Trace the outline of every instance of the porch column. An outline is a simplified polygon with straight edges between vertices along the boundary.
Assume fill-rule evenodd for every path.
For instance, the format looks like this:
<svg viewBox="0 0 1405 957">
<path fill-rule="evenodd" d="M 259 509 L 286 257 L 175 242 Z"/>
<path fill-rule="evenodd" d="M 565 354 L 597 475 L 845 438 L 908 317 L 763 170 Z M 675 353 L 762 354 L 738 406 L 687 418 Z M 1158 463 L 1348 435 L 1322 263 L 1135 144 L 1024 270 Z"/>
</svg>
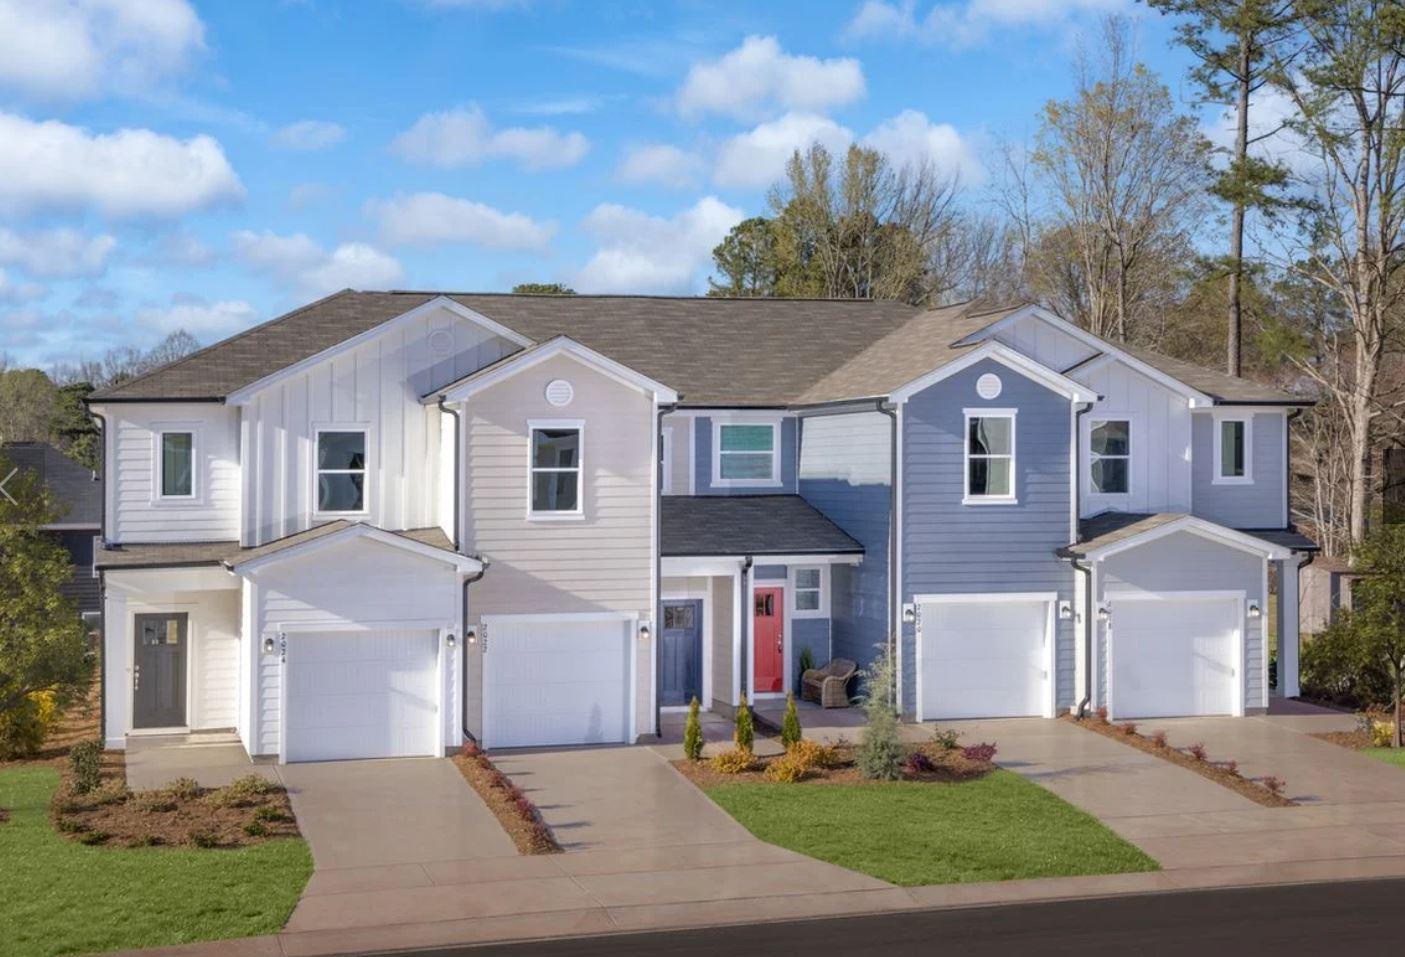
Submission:
<svg viewBox="0 0 1405 957">
<path fill-rule="evenodd" d="M 103 728 L 104 746 L 108 749 L 124 751 L 130 705 L 132 678 L 130 667 L 131 637 L 127 600 L 109 588 L 104 590 L 104 625 L 102 675 L 104 686 Z"/>
<path fill-rule="evenodd" d="M 1299 679 L 1299 590 L 1298 559 L 1296 555 L 1288 559 L 1279 561 L 1279 590 L 1277 606 L 1278 659 L 1277 666 L 1277 693 L 1284 697 L 1296 697 L 1300 694 Z"/>
<path fill-rule="evenodd" d="M 747 605 L 743 590 L 743 578 L 741 566 L 737 565 L 732 574 L 732 587 L 734 599 L 733 632 L 733 650 L 731 674 L 730 705 L 735 708 L 741 705 L 742 671 L 744 666 L 743 643 L 744 628 L 743 623 Z"/>
</svg>

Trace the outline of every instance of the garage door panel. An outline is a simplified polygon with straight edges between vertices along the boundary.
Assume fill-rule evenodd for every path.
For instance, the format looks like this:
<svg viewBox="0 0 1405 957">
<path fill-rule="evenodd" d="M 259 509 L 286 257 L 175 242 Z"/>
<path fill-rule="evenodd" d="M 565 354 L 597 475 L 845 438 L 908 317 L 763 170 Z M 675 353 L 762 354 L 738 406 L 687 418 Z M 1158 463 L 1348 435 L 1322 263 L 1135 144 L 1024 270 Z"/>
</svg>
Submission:
<svg viewBox="0 0 1405 957">
<path fill-rule="evenodd" d="M 1235 713 L 1237 683 L 1241 678 L 1236 662 L 1239 652 L 1239 602 L 1233 598 L 1113 599 L 1112 700 L 1114 714 L 1130 717 L 1161 717 L 1230 714 Z"/>
<path fill-rule="evenodd" d="M 1047 714 L 1049 693 L 1048 599 L 1012 599 L 997 601 L 944 601 L 924 604 L 922 614 L 922 711 L 925 719 L 1030 716 Z"/>
</svg>

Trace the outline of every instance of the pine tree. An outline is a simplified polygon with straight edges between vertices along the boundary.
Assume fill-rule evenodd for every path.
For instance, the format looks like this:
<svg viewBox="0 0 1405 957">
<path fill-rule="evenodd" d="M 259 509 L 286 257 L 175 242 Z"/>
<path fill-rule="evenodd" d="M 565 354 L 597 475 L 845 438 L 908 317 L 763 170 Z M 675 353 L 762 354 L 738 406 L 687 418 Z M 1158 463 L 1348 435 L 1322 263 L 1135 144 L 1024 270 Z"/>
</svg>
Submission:
<svg viewBox="0 0 1405 957">
<path fill-rule="evenodd" d="M 799 719 L 793 693 L 787 693 L 787 704 L 781 728 L 781 744 L 787 751 L 802 739 L 802 730 Z"/>
<path fill-rule="evenodd" d="M 738 708 L 736 713 L 734 731 L 734 743 L 737 749 L 750 753 L 754 750 L 754 727 L 750 708 L 746 703 L 742 703 Z"/>
<path fill-rule="evenodd" d="M 700 722 L 700 704 L 698 699 L 695 695 L 691 701 L 686 722 L 683 745 L 686 757 L 691 761 L 698 761 L 703 753 L 704 740 Z"/>
</svg>

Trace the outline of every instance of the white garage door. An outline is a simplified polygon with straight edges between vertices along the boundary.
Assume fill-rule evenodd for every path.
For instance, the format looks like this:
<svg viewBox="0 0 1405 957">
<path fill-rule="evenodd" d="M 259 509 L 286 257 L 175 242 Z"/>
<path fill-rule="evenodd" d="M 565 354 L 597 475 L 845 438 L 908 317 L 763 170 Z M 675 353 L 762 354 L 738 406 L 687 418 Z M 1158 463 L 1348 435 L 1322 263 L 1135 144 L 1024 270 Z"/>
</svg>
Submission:
<svg viewBox="0 0 1405 957">
<path fill-rule="evenodd" d="M 486 620 L 488 647 L 484 655 L 484 744 L 496 748 L 631 742 L 629 690 L 632 686 L 630 662 L 633 646 L 630 623 L 624 619 L 566 619 L 546 621 L 501 616 Z"/>
<path fill-rule="evenodd" d="M 1002 596 L 994 599 L 921 601 L 919 716 L 922 720 L 988 717 L 1043 716 L 1052 714 L 1051 672 L 1052 599 L 1044 597 Z"/>
<path fill-rule="evenodd" d="M 1155 717 L 1232 714 L 1235 710 L 1239 647 L 1239 599 L 1222 597 L 1171 598 L 1132 600 L 1111 597 L 1108 603 L 1111 610 L 1112 713 L 1119 717 Z"/>
<path fill-rule="evenodd" d="M 432 630 L 295 632 L 287 635 L 285 747 L 287 761 L 303 761 L 436 755 L 438 748 L 439 687 L 438 634 Z"/>
</svg>

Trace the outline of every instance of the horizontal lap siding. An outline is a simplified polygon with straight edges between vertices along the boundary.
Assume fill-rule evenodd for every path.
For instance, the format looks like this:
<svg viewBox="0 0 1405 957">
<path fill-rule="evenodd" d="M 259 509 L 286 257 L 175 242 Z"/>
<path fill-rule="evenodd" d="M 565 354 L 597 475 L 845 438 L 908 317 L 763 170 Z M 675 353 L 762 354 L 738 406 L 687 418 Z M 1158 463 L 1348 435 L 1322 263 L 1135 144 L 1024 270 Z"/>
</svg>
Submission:
<svg viewBox="0 0 1405 957">
<path fill-rule="evenodd" d="M 1070 406 L 1067 399 L 989 359 L 944 380 L 913 397 L 903 409 L 902 563 L 904 602 L 916 594 L 1050 592 L 1062 600 L 1073 600 L 1074 581 L 1069 564 L 1058 559 L 1054 552 L 1070 540 Z M 965 408 L 1016 408 L 1016 505 L 963 505 Z M 1073 622 L 1060 620 L 1056 624 L 1056 702 L 1061 709 L 1072 704 L 1076 652 Z M 903 708 L 911 712 L 916 696 L 915 630 L 903 627 Z M 1000 377 L 1004 389 L 994 401 L 980 399 L 975 382 L 986 372 Z"/>
<path fill-rule="evenodd" d="M 792 415 L 782 418 L 780 424 L 780 486 L 758 485 L 714 486 L 712 482 L 713 432 L 718 420 L 707 416 L 694 417 L 693 434 L 693 446 L 694 492 L 698 495 L 795 494 L 797 490 L 797 449 L 798 427 L 797 421 Z M 735 424 L 752 424 L 752 420 L 740 419 Z"/>
<path fill-rule="evenodd" d="M 197 691 L 195 696 L 196 711 L 192 719 L 192 727 L 198 729 L 220 729 L 235 728 L 238 718 L 239 670 L 240 656 L 239 613 L 240 591 L 206 592 L 198 620 L 192 622 Z"/>
<path fill-rule="evenodd" d="M 1284 485 L 1286 474 L 1284 442 L 1285 413 L 1273 412 L 1252 414 L 1250 461 L 1252 465 L 1252 484 L 1214 484 L 1214 444 L 1217 440 L 1218 426 L 1215 417 L 1209 414 L 1198 414 L 1193 417 L 1193 514 L 1232 528 L 1268 529 L 1285 527 Z"/>
</svg>

